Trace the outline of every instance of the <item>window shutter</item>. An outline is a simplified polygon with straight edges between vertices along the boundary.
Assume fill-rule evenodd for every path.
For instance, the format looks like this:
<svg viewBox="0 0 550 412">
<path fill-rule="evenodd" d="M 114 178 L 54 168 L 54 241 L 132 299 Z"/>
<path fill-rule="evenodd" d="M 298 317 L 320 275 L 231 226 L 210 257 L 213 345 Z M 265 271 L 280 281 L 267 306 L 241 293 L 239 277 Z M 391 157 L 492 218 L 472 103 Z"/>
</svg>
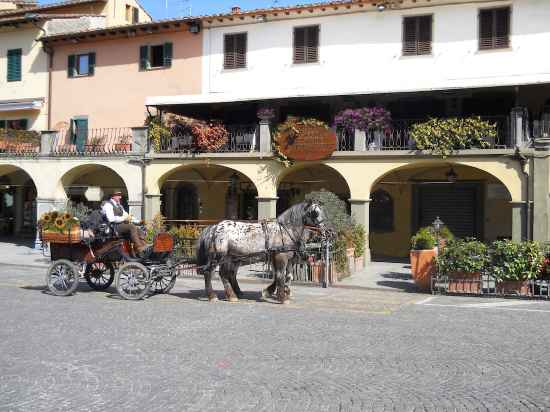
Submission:
<svg viewBox="0 0 550 412">
<path fill-rule="evenodd" d="M 420 55 L 431 54 L 432 50 L 432 16 L 423 16 L 418 18 L 418 54 Z"/>
<path fill-rule="evenodd" d="M 139 9 L 135 7 L 133 7 L 132 13 L 133 11 L 132 18 L 132 23 L 135 24 L 139 22 Z"/>
<path fill-rule="evenodd" d="M 479 17 L 479 50 L 489 49 L 504 48 L 509 47 L 510 41 L 510 16 L 511 10 L 508 6 L 503 8 L 480 10 Z"/>
<path fill-rule="evenodd" d="M 234 35 L 224 35 L 224 69 L 231 69 L 235 68 L 235 39 Z"/>
<path fill-rule="evenodd" d="M 168 68 L 172 66 L 173 52 L 173 44 L 171 43 L 165 43 L 164 46 L 164 67 Z"/>
<path fill-rule="evenodd" d="M 495 35 L 494 48 L 505 48 L 509 47 L 510 20 L 510 8 L 507 7 L 505 8 L 496 9 L 494 18 L 495 20 Z"/>
<path fill-rule="evenodd" d="M 0 129 L 6 129 L 6 121 L 4 120 L 0 120 Z"/>
<path fill-rule="evenodd" d="M 309 63 L 318 62 L 319 38 L 319 26 L 313 26 L 306 29 L 306 62 Z"/>
<path fill-rule="evenodd" d="M 306 62 L 306 39 L 305 28 L 294 28 L 294 54 L 293 59 L 295 64 L 304 63 Z"/>
<path fill-rule="evenodd" d="M 75 76 L 76 70 L 76 56 L 74 55 L 69 55 L 68 58 L 68 77 L 71 78 Z"/>
<path fill-rule="evenodd" d="M 416 16 L 414 17 L 405 17 L 403 21 L 403 37 L 402 54 L 406 56 L 409 55 L 422 55 L 431 54 L 432 50 L 432 16 Z"/>
<path fill-rule="evenodd" d="M 89 76 L 93 76 L 95 72 L 96 54 L 94 53 L 90 53 L 88 59 L 89 57 L 89 70 L 88 74 Z"/>
<path fill-rule="evenodd" d="M 22 49 L 11 49 L 13 50 L 8 50 L 7 55 L 8 59 L 7 76 L 7 81 L 10 82 L 21 81 L 21 65 Z"/>
<path fill-rule="evenodd" d="M 235 35 L 235 41 L 234 60 L 235 68 L 245 68 L 247 63 L 247 33 L 242 33 Z"/>
<path fill-rule="evenodd" d="M 140 49 L 140 70 L 146 70 L 150 68 L 149 55 L 149 46 L 141 46 Z"/>
<path fill-rule="evenodd" d="M 28 130 L 28 119 L 21 119 L 20 122 L 20 126 L 21 130 Z"/>
</svg>

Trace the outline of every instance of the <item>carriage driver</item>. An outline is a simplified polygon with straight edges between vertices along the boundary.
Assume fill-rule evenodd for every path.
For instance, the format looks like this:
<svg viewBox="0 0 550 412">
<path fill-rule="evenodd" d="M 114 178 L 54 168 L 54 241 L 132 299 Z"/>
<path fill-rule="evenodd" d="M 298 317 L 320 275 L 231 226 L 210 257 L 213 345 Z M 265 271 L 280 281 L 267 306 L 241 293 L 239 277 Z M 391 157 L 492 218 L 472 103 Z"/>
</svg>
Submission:
<svg viewBox="0 0 550 412">
<path fill-rule="evenodd" d="M 147 244 L 140 237 L 137 228 L 132 220 L 132 216 L 125 211 L 121 203 L 122 195 L 122 191 L 115 191 L 110 197 L 108 201 L 102 202 L 101 211 L 109 223 L 113 224 L 119 236 L 130 239 L 137 253 L 140 254 L 147 248 Z"/>
</svg>

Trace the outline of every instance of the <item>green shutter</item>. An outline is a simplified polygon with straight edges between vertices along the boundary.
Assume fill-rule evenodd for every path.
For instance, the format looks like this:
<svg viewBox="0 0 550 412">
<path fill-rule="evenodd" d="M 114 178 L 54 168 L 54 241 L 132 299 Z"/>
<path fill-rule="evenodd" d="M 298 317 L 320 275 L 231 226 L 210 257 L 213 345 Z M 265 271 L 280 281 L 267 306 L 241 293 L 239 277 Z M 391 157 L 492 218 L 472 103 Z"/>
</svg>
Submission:
<svg viewBox="0 0 550 412">
<path fill-rule="evenodd" d="M 93 76 L 95 71 L 96 55 L 95 53 L 90 53 L 89 56 L 89 71 L 88 75 L 90 76 Z"/>
<path fill-rule="evenodd" d="M 0 129 L 5 129 L 6 127 L 6 121 L 4 120 L 0 120 Z"/>
<path fill-rule="evenodd" d="M 84 147 L 87 143 L 88 131 L 88 119 L 84 118 L 79 119 L 73 119 L 71 123 L 72 129 L 73 144 L 75 144 L 77 151 L 82 152 L 86 148 Z"/>
<path fill-rule="evenodd" d="M 141 46 L 140 49 L 140 70 L 146 70 L 150 68 L 149 55 L 149 46 Z"/>
<path fill-rule="evenodd" d="M 28 119 L 21 119 L 20 122 L 20 126 L 21 130 L 28 130 Z"/>
<path fill-rule="evenodd" d="M 172 43 L 165 43 L 164 46 L 164 67 L 171 67 L 172 63 L 173 53 L 173 47 Z"/>
<path fill-rule="evenodd" d="M 68 58 L 68 77 L 71 78 L 75 76 L 76 72 L 76 56 L 74 55 L 69 55 Z"/>
<path fill-rule="evenodd" d="M 7 76 L 7 81 L 10 82 L 21 81 L 22 76 L 21 75 L 21 67 L 22 49 L 11 49 L 13 50 L 8 50 L 7 55 L 8 59 Z"/>
</svg>

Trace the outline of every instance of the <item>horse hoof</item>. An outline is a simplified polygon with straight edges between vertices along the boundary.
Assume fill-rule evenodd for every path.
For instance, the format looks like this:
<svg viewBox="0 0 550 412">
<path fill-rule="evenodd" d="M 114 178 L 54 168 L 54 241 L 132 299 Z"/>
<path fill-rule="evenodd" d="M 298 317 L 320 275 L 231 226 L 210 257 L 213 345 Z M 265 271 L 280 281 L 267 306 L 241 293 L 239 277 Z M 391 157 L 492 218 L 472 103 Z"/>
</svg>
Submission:
<svg viewBox="0 0 550 412">
<path fill-rule="evenodd" d="M 212 295 L 208 296 L 209 303 L 210 302 L 214 302 L 218 301 L 218 297 L 215 295 Z"/>
<path fill-rule="evenodd" d="M 231 297 L 228 299 L 229 303 L 239 303 L 239 299 L 236 297 Z"/>
<path fill-rule="evenodd" d="M 280 303 L 284 305 L 287 305 L 291 303 L 289 299 L 286 299 L 280 302 Z"/>
<path fill-rule="evenodd" d="M 261 297 L 264 299 L 268 298 L 270 295 L 268 291 L 266 290 L 268 289 L 263 289 L 261 293 Z"/>
</svg>

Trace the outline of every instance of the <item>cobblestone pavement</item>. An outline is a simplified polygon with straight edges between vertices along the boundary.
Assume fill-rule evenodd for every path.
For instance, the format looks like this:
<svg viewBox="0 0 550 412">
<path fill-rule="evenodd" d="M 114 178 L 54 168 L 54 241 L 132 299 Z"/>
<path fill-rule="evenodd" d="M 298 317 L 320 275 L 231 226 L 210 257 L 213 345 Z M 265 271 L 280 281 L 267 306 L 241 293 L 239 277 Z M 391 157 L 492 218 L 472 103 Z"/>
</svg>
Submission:
<svg viewBox="0 0 550 412">
<path fill-rule="evenodd" d="M 172 295 L 154 296 L 138 303 L 118 299 L 114 291 L 92 293 L 84 284 L 73 297 L 61 298 L 42 293 L 45 271 L 37 268 L 0 268 L 0 411 L 20 411 L 396 411 L 547 410 L 550 406 L 550 361 L 547 354 L 550 337 L 550 303 L 491 299 L 487 300 L 377 291 L 297 287 L 291 305 L 279 305 L 259 300 L 260 284 L 242 284 L 247 298 L 236 305 L 221 301 L 210 304 L 202 298 L 202 281 L 181 279 Z"/>
</svg>

